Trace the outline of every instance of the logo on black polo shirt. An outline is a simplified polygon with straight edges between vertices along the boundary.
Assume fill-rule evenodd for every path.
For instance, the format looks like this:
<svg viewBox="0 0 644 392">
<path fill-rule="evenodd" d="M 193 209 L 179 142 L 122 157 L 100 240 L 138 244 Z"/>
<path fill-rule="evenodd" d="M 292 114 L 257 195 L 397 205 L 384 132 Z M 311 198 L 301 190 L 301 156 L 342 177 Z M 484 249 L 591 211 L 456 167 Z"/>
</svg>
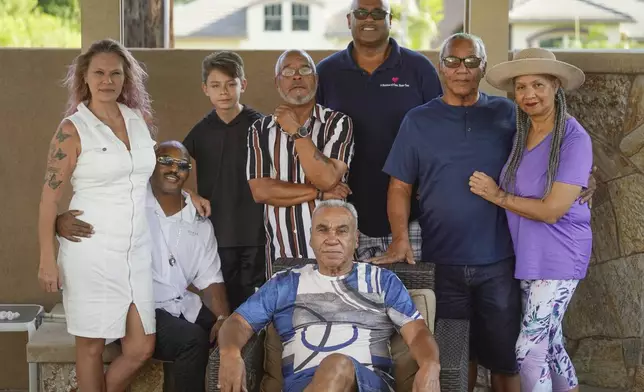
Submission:
<svg viewBox="0 0 644 392">
<path fill-rule="evenodd" d="M 392 83 L 382 83 L 381 82 L 380 87 L 410 87 L 409 84 L 403 83 L 398 83 L 399 79 L 399 77 L 392 77 L 391 79 Z"/>
</svg>

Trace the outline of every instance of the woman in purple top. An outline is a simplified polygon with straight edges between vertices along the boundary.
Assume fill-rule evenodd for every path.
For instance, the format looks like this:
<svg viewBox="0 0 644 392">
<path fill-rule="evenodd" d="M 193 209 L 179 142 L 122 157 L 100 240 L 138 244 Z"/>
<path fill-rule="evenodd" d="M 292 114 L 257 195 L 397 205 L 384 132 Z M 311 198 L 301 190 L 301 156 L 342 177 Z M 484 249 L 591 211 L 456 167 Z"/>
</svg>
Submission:
<svg viewBox="0 0 644 392">
<path fill-rule="evenodd" d="M 471 191 L 506 210 L 516 256 L 515 277 L 521 280 L 523 307 L 523 321 L 516 349 L 523 391 L 566 391 L 578 389 L 578 382 L 573 365 L 563 346 L 562 322 L 564 314 L 580 279 L 585 277 L 591 253 L 592 241 L 589 205 L 579 202 L 580 194 L 587 185 L 592 166 L 592 147 L 591 138 L 577 120 L 567 113 L 564 91 L 578 88 L 585 80 L 582 70 L 557 60 L 552 52 L 538 48 L 530 48 L 517 53 L 513 60 L 498 65 L 488 70 L 487 81 L 494 87 L 514 93 L 517 106 L 517 131 L 512 152 L 502 173 L 499 187 L 492 178 L 481 172 L 475 172 L 470 179 Z"/>
</svg>

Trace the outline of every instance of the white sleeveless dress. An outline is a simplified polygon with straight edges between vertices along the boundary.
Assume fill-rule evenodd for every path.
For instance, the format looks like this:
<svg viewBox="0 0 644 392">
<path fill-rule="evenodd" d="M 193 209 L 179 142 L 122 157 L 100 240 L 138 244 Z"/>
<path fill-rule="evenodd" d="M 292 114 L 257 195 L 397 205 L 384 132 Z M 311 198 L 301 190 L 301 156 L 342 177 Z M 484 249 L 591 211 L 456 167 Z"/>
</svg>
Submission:
<svg viewBox="0 0 644 392">
<path fill-rule="evenodd" d="M 126 145 L 81 102 L 77 112 L 67 118 L 74 124 L 80 137 L 82 150 L 71 178 L 74 193 L 69 208 L 84 211 L 78 218 L 93 225 L 95 233 L 91 238 L 83 238 L 77 243 L 58 237 L 60 244 L 58 258 L 63 284 L 63 298 L 68 332 L 75 336 L 94 338 L 117 339 L 125 336 L 127 314 L 130 304 L 134 303 L 139 312 L 146 335 L 155 333 L 155 304 L 153 296 L 151 252 L 151 244 L 145 210 L 147 185 L 155 166 L 154 142 L 140 113 L 119 103 L 119 108 L 124 119 L 132 151 L 127 150 Z"/>
</svg>

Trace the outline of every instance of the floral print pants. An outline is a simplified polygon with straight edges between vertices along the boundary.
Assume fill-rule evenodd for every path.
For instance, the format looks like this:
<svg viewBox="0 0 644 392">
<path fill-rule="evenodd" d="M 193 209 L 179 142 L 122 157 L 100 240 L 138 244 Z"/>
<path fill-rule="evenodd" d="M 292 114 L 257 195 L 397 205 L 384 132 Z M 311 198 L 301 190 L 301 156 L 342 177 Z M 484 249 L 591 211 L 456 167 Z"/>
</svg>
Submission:
<svg viewBox="0 0 644 392">
<path fill-rule="evenodd" d="M 526 392 L 559 392 L 568 391 L 578 385 L 578 380 L 572 363 L 564 347 L 562 329 L 562 323 L 564 315 L 579 281 L 575 280 L 521 280 L 523 318 L 520 333 L 516 346 L 516 351 L 521 380 L 521 391 Z"/>
</svg>

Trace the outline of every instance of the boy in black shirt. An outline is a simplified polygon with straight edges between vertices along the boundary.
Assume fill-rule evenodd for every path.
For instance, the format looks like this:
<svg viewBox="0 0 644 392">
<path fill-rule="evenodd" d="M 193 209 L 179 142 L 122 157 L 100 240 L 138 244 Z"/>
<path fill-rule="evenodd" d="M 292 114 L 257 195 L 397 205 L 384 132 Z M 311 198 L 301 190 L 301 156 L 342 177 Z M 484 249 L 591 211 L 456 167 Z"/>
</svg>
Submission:
<svg viewBox="0 0 644 392">
<path fill-rule="evenodd" d="M 222 270 L 231 311 L 235 309 L 249 297 L 265 280 L 265 248 L 266 238 L 264 230 L 263 205 L 254 202 L 246 177 L 247 139 L 249 127 L 264 115 L 240 103 L 240 97 L 247 85 L 244 73 L 242 58 L 235 52 L 223 51 L 206 56 L 202 64 L 202 89 L 215 108 L 191 129 L 183 142 L 193 159 L 196 167 L 197 193 L 211 202 L 211 219 L 218 244 Z"/>
</svg>

